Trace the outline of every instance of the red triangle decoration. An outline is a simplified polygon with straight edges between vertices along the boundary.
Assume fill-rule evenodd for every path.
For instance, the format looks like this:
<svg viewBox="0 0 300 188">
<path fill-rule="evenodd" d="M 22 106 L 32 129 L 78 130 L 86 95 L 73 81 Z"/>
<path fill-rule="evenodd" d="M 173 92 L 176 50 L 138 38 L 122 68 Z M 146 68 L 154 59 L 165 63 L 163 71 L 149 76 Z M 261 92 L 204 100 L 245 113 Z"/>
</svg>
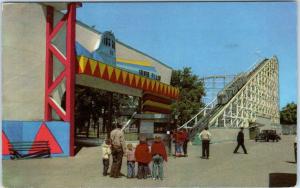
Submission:
<svg viewBox="0 0 300 188">
<path fill-rule="evenodd" d="M 108 69 L 106 65 L 103 73 L 102 78 L 106 80 L 110 80 L 109 79 Z"/>
<path fill-rule="evenodd" d="M 120 71 L 120 74 L 117 82 L 121 84 L 123 84 L 124 80 L 123 82 L 123 71 Z"/>
<path fill-rule="evenodd" d="M 147 89 L 147 79 L 145 79 L 144 84 L 143 82 L 142 89 L 145 91 L 147 91 L 148 87 Z"/>
<path fill-rule="evenodd" d="M 86 65 L 85 70 L 84 69 L 85 74 L 90 75 L 92 75 L 92 73 L 89 60 L 88 61 Z"/>
<path fill-rule="evenodd" d="M 117 82 L 116 76 L 115 69 L 113 69 L 112 72 L 110 79 L 110 81 L 115 82 Z"/>
<path fill-rule="evenodd" d="M 129 74 L 127 74 L 125 84 L 129 86 L 130 86 Z"/>
<path fill-rule="evenodd" d="M 50 149 L 50 153 L 53 154 L 57 154 L 62 153 L 62 150 L 60 146 L 51 132 L 45 124 L 43 123 L 40 128 L 34 140 L 34 142 L 39 141 L 48 141 Z M 33 153 L 35 151 L 30 150 L 29 153 Z"/>
<path fill-rule="evenodd" d="M 97 64 L 94 72 L 94 76 L 95 76 L 99 78 L 101 77 L 100 72 L 99 64 Z"/>
<path fill-rule="evenodd" d="M 136 83 L 135 78 L 137 76 L 133 75 L 133 79 L 131 85 L 132 87 L 136 87 Z"/>
<path fill-rule="evenodd" d="M 142 83 L 140 76 L 138 79 L 138 83 L 136 83 L 138 89 L 139 87 L 139 89 L 142 88 L 142 84 L 141 81 Z"/>
<path fill-rule="evenodd" d="M 152 91 L 152 83 L 149 79 L 149 84 L 147 89 L 148 91 Z"/>
<path fill-rule="evenodd" d="M 9 141 L 7 137 L 3 131 L 2 132 L 2 155 L 9 155 L 9 146 L 8 148 L 9 144 Z"/>
</svg>

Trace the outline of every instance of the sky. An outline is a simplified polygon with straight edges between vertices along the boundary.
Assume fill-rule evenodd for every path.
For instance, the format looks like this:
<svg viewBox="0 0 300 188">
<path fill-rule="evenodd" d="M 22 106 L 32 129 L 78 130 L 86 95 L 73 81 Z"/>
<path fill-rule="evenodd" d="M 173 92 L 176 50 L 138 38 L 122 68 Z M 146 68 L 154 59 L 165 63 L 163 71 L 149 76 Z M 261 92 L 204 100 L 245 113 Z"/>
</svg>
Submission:
<svg viewBox="0 0 300 188">
<path fill-rule="evenodd" d="M 180 69 L 184 67 L 191 67 L 193 72 L 200 77 L 219 74 L 235 74 L 246 71 L 254 64 L 265 57 L 270 58 L 275 54 L 279 61 L 280 107 L 284 106 L 290 102 L 297 102 L 297 15 L 295 2 L 172 2 L 145 2 L 115 3 L 83 3 L 82 7 L 77 9 L 77 19 L 90 26 L 94 26 L 99 31 L 112 31 L 117 39 L 159 60 L 175 69 Z"/>
</svg>

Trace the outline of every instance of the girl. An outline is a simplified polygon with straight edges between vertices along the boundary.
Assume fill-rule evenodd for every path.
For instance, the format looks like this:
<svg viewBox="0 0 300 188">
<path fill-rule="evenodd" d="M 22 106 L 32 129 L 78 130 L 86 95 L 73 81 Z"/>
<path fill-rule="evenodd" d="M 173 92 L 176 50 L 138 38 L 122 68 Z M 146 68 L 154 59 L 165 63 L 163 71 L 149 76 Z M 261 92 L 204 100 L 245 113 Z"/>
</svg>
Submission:
<svg viewBox="0 0 300 188">
<path fill-rule="evenodd" d="M 132 144 L 128 144 L 127 147 L 127 178 L 134 178 L 135 176 L 135 161 L 134 150 Z"/>
</svg>

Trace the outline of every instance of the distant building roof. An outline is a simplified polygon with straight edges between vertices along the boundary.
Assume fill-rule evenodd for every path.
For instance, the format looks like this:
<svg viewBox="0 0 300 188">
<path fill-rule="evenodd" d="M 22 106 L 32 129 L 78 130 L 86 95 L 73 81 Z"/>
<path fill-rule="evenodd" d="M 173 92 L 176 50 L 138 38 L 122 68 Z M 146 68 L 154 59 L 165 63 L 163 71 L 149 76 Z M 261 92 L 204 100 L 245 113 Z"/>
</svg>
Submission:
<svg viewBox="0 0 300 188">
<path fill-rule="evenodd" d="M 163 63 L 157 59 L 149 55 L 134 48 L 124 43 L 117 39 L 116 38 L 116 42 L 120 43 L 120 44 L 125 46 L 126 47 L 131 49 L 141 54 L 150 58 L 164 66 L 169 68 L 172 69 L 173 69 L 173 68 Z M 82 22 L 78 20 L 76 20 L 77 24 L 78 24 L 89 30 L 98 34 L 102 34 L 103 33 L 99 31 L 94 28 L 93 28 Z"/>
</svg>

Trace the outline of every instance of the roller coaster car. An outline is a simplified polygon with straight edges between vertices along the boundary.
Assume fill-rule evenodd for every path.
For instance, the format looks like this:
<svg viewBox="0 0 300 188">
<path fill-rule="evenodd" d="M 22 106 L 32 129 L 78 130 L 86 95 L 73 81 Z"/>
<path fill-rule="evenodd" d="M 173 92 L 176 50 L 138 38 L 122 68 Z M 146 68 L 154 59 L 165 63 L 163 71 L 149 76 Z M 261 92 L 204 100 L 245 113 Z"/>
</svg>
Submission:
<svg viewBox="0 0 300 188">
<path fill-rule="evenodd" d="M 239 75 L 241 76 L 237 76 L 233 82 L 226 88 L 217 95 L 218 104 L 220 104 L 222 105 L 227 103 L 244 85 L 247 81 L 247 77 L 244 75 Z"/>
<path fill-rule="evenodd" d="M 256 143 L 259 139 L 260 140 L 264 141 L 269 142 L 269 140 L 272 140 L 273 142 L 275 141 L 277 142 L 282 139 L 281 138 L 279 135 L 277 135 L 275 130 L 263 130 L 262 132 L 257 135 L 256 135 L 255 139 Z"/>
</svg>

